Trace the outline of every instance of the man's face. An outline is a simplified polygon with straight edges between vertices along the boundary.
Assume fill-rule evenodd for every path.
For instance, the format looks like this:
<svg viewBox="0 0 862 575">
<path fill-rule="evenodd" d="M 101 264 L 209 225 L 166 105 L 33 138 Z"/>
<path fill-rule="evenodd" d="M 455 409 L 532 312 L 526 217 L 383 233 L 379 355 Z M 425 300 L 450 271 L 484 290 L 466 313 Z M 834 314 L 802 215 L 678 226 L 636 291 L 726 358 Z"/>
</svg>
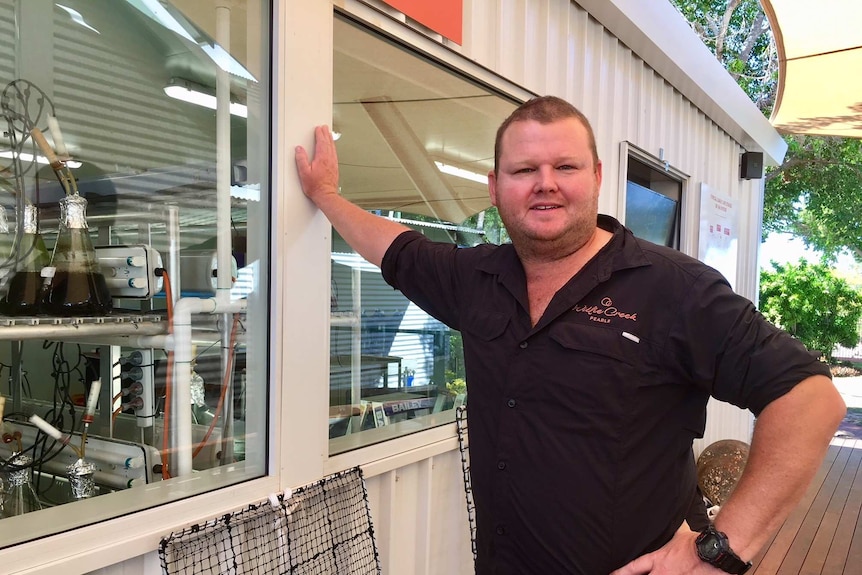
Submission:
<svg viewBox="0 0 862 575">
<path fill-rule="evenodd" d="M 569 255 L 585 244 L 595 231 L 601 178 L 601 163 L 594 163 L 586 128 L 574 117 L 547 124 L 531 121 L 521 121 L 512 123 L 503 135 L 497 174 L 489 173 L 489 191 L 492 204 L 497 208 L 515 246 L 522 255 L 560 257 Z"/>
</svg>

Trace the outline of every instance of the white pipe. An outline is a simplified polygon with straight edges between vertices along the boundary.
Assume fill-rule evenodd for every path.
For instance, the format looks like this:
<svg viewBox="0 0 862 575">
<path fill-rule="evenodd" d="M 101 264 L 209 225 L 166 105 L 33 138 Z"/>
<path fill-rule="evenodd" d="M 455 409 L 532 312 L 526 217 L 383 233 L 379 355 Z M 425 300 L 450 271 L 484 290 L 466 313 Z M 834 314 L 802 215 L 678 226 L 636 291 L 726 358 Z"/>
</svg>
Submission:
<svg viewBox="0 0 862 575">
<path fill-rule="evenodd" d="M 156 322 L 142 322 L 138 323 L 103 323 L 81 324 L 55 324 L 41 323 L 37 325 L 0 325 L 3 335 L 3 340 L 28 340 L 37 339 L 41 340 L 86 341 L 107 341 L 107 345 L 111 345 L 126 332 L 130 331 L 130 326 L 143 334 L 133 337 L 159 337 L 159 333 L 165 330 L 164 325 Z"/>
<path fill-rule="evenodd" d="M 173 335 L 158 335 L 148 336 L 144 335 L 136 336 L 128 336 L 120 338 L 121 344 L 126 347 L 139 348 L 147 348 L 169 350 L 173 348 L 173 343 L 174 339 Z M 113 345 L 117 345 L 116 339 Z"/>
<path fill-rule="evenodd" d="M 216 97 L 217 101 L 216 118 L 216 182 L 217 204 L 217 280 L 216 298 L 221 304 L 230 301 L 230 294 L 233 283 L 232 272 L 231 210 L 230 201 L 231 168 L 230 103 L 230 78 L 227 72 L 220 67 L 216 67 Z M 216 40 L 225 50 L 230 51 L 230 7 L 220 3 L 215 9 L 216 25 Z"/>
<path fill-rule="evenodd" d="M 168 247 L 167 269 L 171 286 L 172 304 L 176 305 L 177 301 L 180 297 L 181 289 L 180 238 L 180 229 L 179 210 L 177 204 L 170 204 L 167 206 L 168 218 L 167 227 Z"/>
<path fill-rule="evenodd" d="M 189 297 L 179 299 L 173 311 L 172 331 L 174 347 L 173 392 L 171 407 L 171 436 L 170 447 L 171 459 L 169 470 L 172 477 L 182 476 L 192 474 L 192 456 L 193 446 L 191 409 L 192 335 L 192 316 L 196 314 L 234 313 L 245 311 L 247 307 L 247 299 L 223 303 L 214 298 L 205 299 Z"/>
<path fill-rule="evenodd" d="M 352 304 L 355 321 L 352 325 L 351 332 L 351 407 L 360 405 L 362 392 L 361 385 L 362 334 L 361 329 L 361 267 L 352 267 Z M 358 415 L 352 419 L 351 432 L 358 432 L 361 419 Z"/>
</svg>

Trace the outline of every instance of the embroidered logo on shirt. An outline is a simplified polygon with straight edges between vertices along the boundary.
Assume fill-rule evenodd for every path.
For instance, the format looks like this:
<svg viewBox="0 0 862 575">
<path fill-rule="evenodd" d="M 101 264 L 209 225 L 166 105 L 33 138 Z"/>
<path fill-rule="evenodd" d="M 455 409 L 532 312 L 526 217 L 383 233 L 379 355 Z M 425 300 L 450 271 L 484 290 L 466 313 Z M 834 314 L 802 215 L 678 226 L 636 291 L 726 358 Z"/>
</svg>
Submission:
<svg viewBox="0 0 862 575">
<path fill-rule="evenodd" d="M 603 297 L 599 305 L 576 305 L 571 309 L 576 312 L 587 314 L 590 321 L 602 323 L 611 323 L 613 319 L 617 318 L 635 322 L 637 321 L 637 313 L 631 313 L 622 311 L 616 307 L 610 297 Z"/>
</svg>

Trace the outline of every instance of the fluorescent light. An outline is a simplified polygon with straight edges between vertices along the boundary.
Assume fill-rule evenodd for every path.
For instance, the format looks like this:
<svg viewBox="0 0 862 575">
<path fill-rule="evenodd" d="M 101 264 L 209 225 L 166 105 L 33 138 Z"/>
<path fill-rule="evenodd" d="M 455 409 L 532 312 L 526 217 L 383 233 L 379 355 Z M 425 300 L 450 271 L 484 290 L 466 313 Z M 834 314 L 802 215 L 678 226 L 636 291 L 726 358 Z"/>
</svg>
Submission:
<svg viewBox="0 0 862 575">
<path fill-rule="evenodd" d="M 33 162 L 33 155 L 23 152 L 17 155 L 21 162 Z M 72 169 L 81 167 L 81 162 L 77 161 L 69 160 L 64 162 L 67 167 Z M 15 154 L 10 150 L 0 151 L 0 157 L 4 158 L 13 159 L 15 158 Z M 35 158 L 37 163 L 48 165 L 49 161 L 44 156 L 38 155 Z"/>
<path fill-rule="evenodd" d="M 471 171 L 435 161 L 435 164 L 439 170 L 441 172 L 458 177 L 479 183 L 487 185 L 488 181 L 487 175 L 479 174 Z"/>
<path fill-rule="evenodd" d="M 68 13 L 72 21 L 98 34 L 101 34 L 98 30 L 88 24 L 84 19 L 80 12 L 66 6 L 59 4 L 55 4 L 55 5 Z"/>
<path fill-rule="evenodd" d="M 165 94 L 176 99 L 208 108 L 213 110 L 217 109 L 217 100 L 215 96 L 193 88 L 189 85 L 183 85 L 181 83 L 172 83 L 164 88 Z M 247 118 L 247 106 L 239 103 L 230 102 L 230 113 L 240 117 Z"/>
</svg>

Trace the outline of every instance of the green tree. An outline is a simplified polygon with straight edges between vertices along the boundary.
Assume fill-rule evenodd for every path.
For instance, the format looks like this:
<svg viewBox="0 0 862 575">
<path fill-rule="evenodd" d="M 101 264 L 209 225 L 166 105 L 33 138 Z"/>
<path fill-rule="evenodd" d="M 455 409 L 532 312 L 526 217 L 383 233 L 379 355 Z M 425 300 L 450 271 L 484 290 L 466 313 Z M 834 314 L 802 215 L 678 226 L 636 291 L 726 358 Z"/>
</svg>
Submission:
<svg viewBox="0 0 862 575">
<path fill-rule="evenodd" d="M 757 0 L 671 0 L 672 4 L 681 12 L 692 28 L 757 106 L 768 116 L 774 104 L 778 74 L 778 58 L 769 22 Z"/>
<path fill-rule="evenodd" d="M 766 173 L 763 226 L 765 236 L 774 232 L 787 232 L 802 239 L 806 245 L 822 252 L 826 261 L 834 261 L 838 254 L 846 250 L 862 262 L 862 224 L 859 217 L 862 212 L 862 140 L 844 138 L 783 134 L 789 148 L 782 165 L 768 168 Z M 772 113 L 777 85 L 777 55 L 771 29 L 758 0 L 670 0 L 752 100 L 768 116 Z"/>
<path fill-rule="evenodd" d="M 765 233 L 787 232 L 803 239 L 806 245 L 823 253 L 826 261 L 833 261 L 839 253 L 845 250 L 852 254 L 857 261 L 862 261 L 862 140 L 845 138 L 798 135 L 784 138 L 788 141 L 788 154 L 782 165 L 767 172 L 763 224 Z"/>
<path fill-rule="evenodd" d="M 823 264 L 810 264 L 801 258 L 798 264 L 779 264 L 772 262 L 772 270 L 761 270 L 760 281 L 760 297 L 761 311 L 768 320 L 795 336 L 809 348 L 823 353 L 827 361 L 831 361 L 835 345 L 854 347 L 860 340 L 858 327 L 862 312 L 862 293 L 854 289 L 844 280 L 836 276 Z"/>
<path fill-rule="evenodd" d="M 510 241 L 508 233 L 501 219 L 498 210 L 493 206 L 479 213 L 472 216 L 465 221 L 464 225 L 470 227 L 481 230 L 485 233 L 483 238 L 486 243 L 491 243 L 499 245 Z"/>
</svg>

